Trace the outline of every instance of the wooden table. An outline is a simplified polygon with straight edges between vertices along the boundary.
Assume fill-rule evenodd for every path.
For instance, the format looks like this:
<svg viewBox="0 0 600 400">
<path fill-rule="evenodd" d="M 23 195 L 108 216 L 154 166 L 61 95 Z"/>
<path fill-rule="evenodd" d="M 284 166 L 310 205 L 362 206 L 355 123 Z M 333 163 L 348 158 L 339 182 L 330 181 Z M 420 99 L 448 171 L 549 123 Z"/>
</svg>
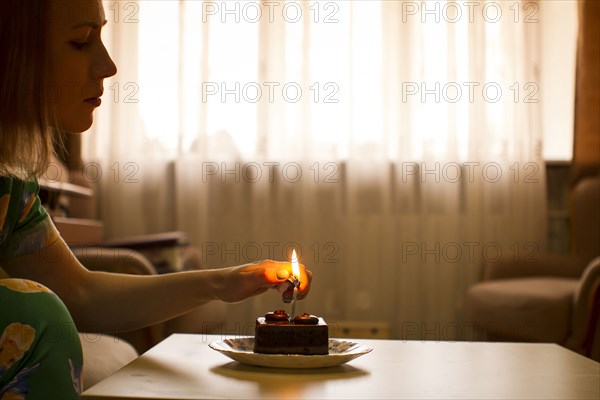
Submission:
<svg viewBox="0 0 600 400">
<path fill-rule="evenodd" d="M 496 343 L 474 342 L 434 342 L 379 340 L 355 340 L 374 349 L 372 352 L 340 366 L 321 369 L 289 370 L 249 366 L 235 362 L 208 347 L 208 343 L 225 338 L 220 335 L 191 335 L 177 334 L 168 338 L 112 376 L 86 391 L 81 399 L 211 399 L 216 398 L 265 399 L 350 399 L 354 398 L 419 399 L 600 399 L 600 364 L 554 344 Z"/>
</svg>

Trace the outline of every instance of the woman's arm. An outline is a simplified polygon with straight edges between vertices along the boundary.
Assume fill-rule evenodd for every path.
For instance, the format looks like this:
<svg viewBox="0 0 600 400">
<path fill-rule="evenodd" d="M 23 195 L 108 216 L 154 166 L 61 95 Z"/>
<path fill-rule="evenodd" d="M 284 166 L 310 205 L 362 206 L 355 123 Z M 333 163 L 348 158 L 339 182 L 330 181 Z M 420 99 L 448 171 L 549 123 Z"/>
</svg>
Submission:
<svg viewBox="0 0 600 400">
<path fill-rule="evenodd" d="M 134 329 L 163 321 L 184 313 L 208 301 L 217 300 L 236 302 L 263 292 L 284 282 L 291 273 L 290 262 L 264 261 L 257 263 L 221 269 L 183 272 L 162 275 L 146 276 L 119 274 L 86 270 L 76 258 L 63 240 L 59 239 L 49 247 L 36 253 L 0 260 L 2 266 L 11 277 L 29 279 L 43 284 L 55 292 L 63 301 L 71 313 L 80 331 L 114 332 Z M 310 285 L 311 273 L 301 266 L 300 298 L 306 296 Z"/>
</svg>

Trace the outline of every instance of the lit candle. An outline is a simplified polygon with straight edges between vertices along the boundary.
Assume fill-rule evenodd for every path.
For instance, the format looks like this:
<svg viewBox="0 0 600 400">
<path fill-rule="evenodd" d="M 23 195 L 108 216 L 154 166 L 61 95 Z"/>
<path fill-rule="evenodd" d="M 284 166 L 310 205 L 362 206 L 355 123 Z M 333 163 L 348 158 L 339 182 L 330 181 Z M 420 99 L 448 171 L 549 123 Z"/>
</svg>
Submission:
<svg viewBox="0 0 600 400">
<path fill-rule="evenodd" d="M 291 260 L 293 279 L 294 277 L 293 287 L 292 308 L 290 316 L 292 320 L 296 314 L 296 303 L 297 299 L 298 287 L 300 283 L 300 270 L 298 265 L 298 261 L 296 253 L 294 248 L 292 255 L 292 262 Z"/>
</svg>

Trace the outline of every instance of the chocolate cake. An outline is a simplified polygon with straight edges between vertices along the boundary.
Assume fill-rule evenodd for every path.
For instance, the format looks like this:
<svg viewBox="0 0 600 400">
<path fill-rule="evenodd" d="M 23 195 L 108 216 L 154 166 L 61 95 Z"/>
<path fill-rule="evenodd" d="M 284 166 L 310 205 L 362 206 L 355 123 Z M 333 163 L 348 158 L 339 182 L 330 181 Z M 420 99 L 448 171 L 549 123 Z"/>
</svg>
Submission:
<svg viewBox="0 0 600 400">
<path fill-rule="evenodd" d="M 322 318 L 306 313 L 296 316 L 292 321 L 284 310 L 276 310 L 278 311 L 268 313 L 263 317 L 257 318 L 255 330 L 254 353 L 277 354 L 288 354 L 319 355 L 328 354 L 328 326 Z"/>
</svg>

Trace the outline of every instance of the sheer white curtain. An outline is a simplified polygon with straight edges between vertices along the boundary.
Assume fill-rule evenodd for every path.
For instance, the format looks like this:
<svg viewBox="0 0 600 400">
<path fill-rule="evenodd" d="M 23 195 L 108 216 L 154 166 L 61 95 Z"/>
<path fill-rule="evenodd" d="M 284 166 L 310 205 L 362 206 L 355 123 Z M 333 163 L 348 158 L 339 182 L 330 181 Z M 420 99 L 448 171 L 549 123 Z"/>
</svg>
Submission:
<svg viewBox="0 0 600 400">
<path fill-rule="evenodd" d="M 142 1 L 138 2 L 105 2 L 109 21 L 104 37 L 120 71 L 106 86 L 105 102 L 85 148 L 101 193 L 102 214 L 110 237 L 179 228 L 189 233 L 193 244 L 202 249 L 207 267 L 221 267 L 265 258 L 288 259 L 293 247 L 300 251 L 300 259 L 314 271 L 313 290 L 300 309 L 332 319 L 389 321 L 394 337 L 451 339 L 469 335 L 470 324 L 462 319 L 463 296 L 468 286 L 477 280 L 481 262 L 504 256 L 533 258 L 545 247 L 545 186 L 539 115 L 538 44 L 537 2 L 498 2 L 308 1 L 252 2 Z M 229 308 L 229 330 L 247 330 L 255 316 L 282 305 L 274 293 Z"/>
</svg>

